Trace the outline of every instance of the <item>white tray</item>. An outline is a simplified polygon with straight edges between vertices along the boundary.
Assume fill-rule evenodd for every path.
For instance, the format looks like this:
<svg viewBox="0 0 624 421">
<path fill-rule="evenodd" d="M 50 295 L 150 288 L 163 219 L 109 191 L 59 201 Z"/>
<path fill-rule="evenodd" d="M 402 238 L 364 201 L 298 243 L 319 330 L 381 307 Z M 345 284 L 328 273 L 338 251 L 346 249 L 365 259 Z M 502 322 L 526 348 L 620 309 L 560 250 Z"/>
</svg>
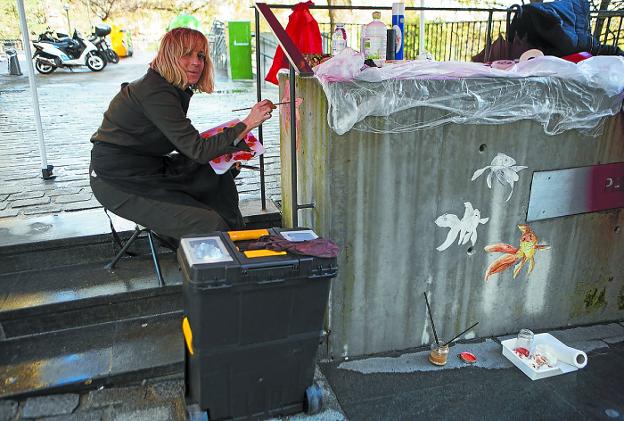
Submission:
<svg viewBox="0 0 624 421">
<path fill-rule="evenodd" d="M 550 377 L 579 370 L 578 368 L 572 365 L 559 361 L 555 367 L 547 367 L 537 370 L 530 365 L 528 359 L 521 359 L 513 350 L 517 338 L 513 338 L 501 342 L 502 346 L 502 354 L 524 373 L 532 380 L 541 379 Z M 533 347 L 541 343 L 546 344 L 552 344 L 554 343 L 566 346 L 553 336 L 547 333 L 543 333 L 534 335 L 534 342 Z"/>
</svg>

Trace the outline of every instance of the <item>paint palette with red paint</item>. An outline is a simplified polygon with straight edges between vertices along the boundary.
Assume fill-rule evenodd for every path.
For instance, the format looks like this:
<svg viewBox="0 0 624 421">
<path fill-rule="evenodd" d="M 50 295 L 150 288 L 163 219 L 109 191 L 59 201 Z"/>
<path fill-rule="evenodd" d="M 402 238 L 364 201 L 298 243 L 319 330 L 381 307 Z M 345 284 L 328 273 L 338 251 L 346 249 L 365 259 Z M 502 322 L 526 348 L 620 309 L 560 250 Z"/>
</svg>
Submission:
<svg viewBox="0 0 624 421">
<path fill-rule="evenodd" d="M 250 131 L 243 140 L 244 140 L 251 150 L 251 152 L 247 151 L 239 151 L 232 154 L 225 154 L 210 161 L 210 164 L 216 174 L 223 174 L 227 171 L 237 162 L 245 162 L 250 160 L 256 156 L 262 155 L 265 151 L 264 147 Z M 237 118 L 205 131 L 200 134 L 201 137 L 209 141 L 209 138 L 221 133 L 226 129 L 234 126 L 240 122 Z"/>
</svg>

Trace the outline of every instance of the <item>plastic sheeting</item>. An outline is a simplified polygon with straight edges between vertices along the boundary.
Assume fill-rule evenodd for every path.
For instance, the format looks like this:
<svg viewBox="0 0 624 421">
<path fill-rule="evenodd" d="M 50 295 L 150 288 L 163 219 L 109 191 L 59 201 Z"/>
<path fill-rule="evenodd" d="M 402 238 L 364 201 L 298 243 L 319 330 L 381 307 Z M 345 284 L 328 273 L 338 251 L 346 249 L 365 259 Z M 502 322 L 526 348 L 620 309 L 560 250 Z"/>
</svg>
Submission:
<svg viewBox="0 0 624 421">
<path fill-rule="evenodd" d="M 381 68 L 364 67 L 362 55 L 347 48 L 339 55 L 315 67 L 315 73 L 322 86 L 328 101 L 328 125 L 340 135 L 352 129 L 368 132 L 385 133 L 398 133 L 441 126 L 448 123 L 467 124 L 501 124 L 528 119 L 539 122 L 547 134 L 554 135 L 574 128 L 596 137 L 600 133 L 604 118 L 620 112 L 624 95 L 624 58 L 613 56 L 597 56 L 576 64 L 552 56 L 540 57 L 526 62 L 504 63 L 493 67 L 479 63 L 416 61 L 388 64 Z M 412 113 L 399 113 L 415 107 L 428 107 L 437 111 L 423 113 L 425 119 L 415 122 Z M 369 116 L 385 117 L 381 119 L 364 119 Z"/>
</svg>

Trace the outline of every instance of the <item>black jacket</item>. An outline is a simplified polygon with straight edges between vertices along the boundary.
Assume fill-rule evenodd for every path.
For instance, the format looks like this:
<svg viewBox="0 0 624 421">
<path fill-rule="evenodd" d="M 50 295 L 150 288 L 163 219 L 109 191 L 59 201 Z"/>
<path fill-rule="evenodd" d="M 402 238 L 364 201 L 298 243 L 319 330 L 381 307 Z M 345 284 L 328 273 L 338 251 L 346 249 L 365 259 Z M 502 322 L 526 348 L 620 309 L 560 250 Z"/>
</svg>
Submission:
<svg viewBox="0 0 624 421">
<path fill-rule="evenodd" d="M 104 114 L 103 122 L 91 139 L 94 144 L 91 154 L 91 177 L 96 177 L 123 192 L 167 202 L 216 210 L 231 227 L 242 227 L 242 218 L 238 206 L 238 196 L 231 171 L 218 176 L 207 163 L 213 159 L 224 154 L 249 149 L 243 141 L 232 147 L 233 142 L 246 128 L 244 124 L 240 123 L 208 139 L 203 139 L 186 116 L 192 94 L 190 89 L 182 90 L 169 83 L 151 68 L 144 77 L 130 83 L 124 83 Z"/>
</svg>

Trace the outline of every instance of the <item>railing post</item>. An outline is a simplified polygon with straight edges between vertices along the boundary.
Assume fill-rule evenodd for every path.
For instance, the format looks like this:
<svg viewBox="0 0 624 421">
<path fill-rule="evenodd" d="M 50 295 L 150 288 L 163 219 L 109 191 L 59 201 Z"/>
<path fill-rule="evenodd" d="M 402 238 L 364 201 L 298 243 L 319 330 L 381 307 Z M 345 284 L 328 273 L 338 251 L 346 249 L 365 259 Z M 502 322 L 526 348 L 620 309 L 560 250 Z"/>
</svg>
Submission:
<svg viewBox="0 0 624 421">
<path fill-rule="evenodd" d="M 491 50 L 492 36 L 491 32 L 492 30 L 493 12 L 491 9 L 488 13 L 488 20 L 486 38 L 486 39 L 485 62 L 490 61 Z"/>
<path fill-rule="evenodd" d="M 289 76 L 290 108 L 290 117 L 291 163 L 291 194 L 292 220 L 293 228 L 298 228 L 298 212 L 299 208 L 298 201 L 298 193 L 297 188 L 298 184 L 297 179 L 297 161 L 296 138 L 296 131 L 297 127 L 296 116 L 296 100 L 295 70 L 292 64 L 289 64 Z"/>
<path fill-rule="evenodd" d="M 260 19 L 258 10 L 254 8 L 255 20 L 255 27 L 256 49 L 255 53 L 256 63 L 256 82 L 257 100 L 259 103 L 262 99 L 261 86 L 260 56 L 261 41 L 260 38 Z M 264 155 L 260 155 L 260 177 L 261 199 L 261 204 L 262 210 L 266 210 L 266 201 L 265 178 Z M 262 124 L 258 128 L 258 134 L 260 143 L 263 144 L 263 139 Z"/>
</svg>

